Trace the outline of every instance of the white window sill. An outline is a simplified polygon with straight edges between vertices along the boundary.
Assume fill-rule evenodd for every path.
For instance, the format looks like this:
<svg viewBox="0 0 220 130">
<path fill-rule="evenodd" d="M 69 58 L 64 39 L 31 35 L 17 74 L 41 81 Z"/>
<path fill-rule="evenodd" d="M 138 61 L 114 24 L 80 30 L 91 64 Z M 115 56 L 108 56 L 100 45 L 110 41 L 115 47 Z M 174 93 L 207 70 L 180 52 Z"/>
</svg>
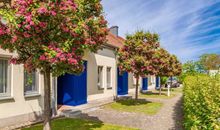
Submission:
<svg viewBox="0 0 220 130">
<path fill-rule="evenodd" d="M 10 96 L 5 96 L 1 97 L 0 95 L 0 101 L 7 100 L 13 100 L 14 98 Z"/>
<path fill-rule="evenodd" d="M 39 97 L 42 95 L 38 93 L 27 93 L 23 96 L 26 98 Z"/>
</svg>

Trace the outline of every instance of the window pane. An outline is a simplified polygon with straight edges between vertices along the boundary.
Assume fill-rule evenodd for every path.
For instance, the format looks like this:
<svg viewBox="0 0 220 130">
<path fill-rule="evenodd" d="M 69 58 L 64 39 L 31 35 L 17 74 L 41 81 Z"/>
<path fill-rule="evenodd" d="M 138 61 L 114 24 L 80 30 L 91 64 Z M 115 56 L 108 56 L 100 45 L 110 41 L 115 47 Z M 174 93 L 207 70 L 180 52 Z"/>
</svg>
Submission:
<svg viewBox="0 0 220 130">
<path fill-rule="evenodd" d="M 103 75 L 102 77 L 103 72 L 101 71 L 103 71 L 103 67 L 102 66 L 98 66 L 98 85 L 99 87 L 103 87 L 103 83 L 102 85 L 103 81 L 102 82 L 103 78 L 102 80 Z"/>
<path fill-rule="evenodd" d="M 7 93 L 7 73 L 8 71 L 7 72 L 8 66 L 8 62 L 9 61 L 0 59 L 0 93 Z"/>
<path fill-rule="evenodd" d="M 29 73 L 25 71 L 24 74 L 24 92 L 36 92 L 37 91 L 36 80 L 36 72 Z"/>
<path fill-rule="evenodd" d="M 111 68 L 109 66 L 107 69 L 107 87 L 111 87 Z"/>
</svg>

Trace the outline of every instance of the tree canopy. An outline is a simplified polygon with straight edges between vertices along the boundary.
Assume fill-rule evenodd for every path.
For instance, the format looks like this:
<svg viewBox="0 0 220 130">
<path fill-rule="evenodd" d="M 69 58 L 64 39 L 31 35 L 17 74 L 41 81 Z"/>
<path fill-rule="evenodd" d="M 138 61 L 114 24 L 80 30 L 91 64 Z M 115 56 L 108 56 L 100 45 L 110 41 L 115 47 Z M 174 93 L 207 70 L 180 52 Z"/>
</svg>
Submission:
<svg viewBox="0 0 220 130">
<path fill-rule="evenodd" d="M 29 72 L 38 69 L 44 74 L 44 130 L 50 130 L 50 120 L 51 112 L 50 99 L 51 81 L 50 74 L 57 76 L 67 73 L 72 73 L 76 74 L 82 72 L 84 68 L 83 65 L 83 57 L 85 51 L 89 51 L 96 52 L 101 45 L 106 42 L 106 36 L 108 31 L 107 27 L 107 23 L 102 14 L 102 6 L 99 0 L 27 0 L 15 0 L 11 7 L 0 10 L 1 19 L 0 28 L 0 44 L 1 48 L 18 53 L 11 61 L 13 64 L 24 64 L 25 69 L 29 71 Z"/>
<path fill-rule="evenodd" d="M 155 61 L 159 60 L 159 57 L 156 57 L 152 56 L 156 53 L 156 49 L 160 48 L 159 47 L 159 35 L 154 33 L 147 32 L 141 31 L 137 31 L 135 34 L 131 35 L 127 35 L 126 40 L 124 43 L 124 44 L 123 48 L 120 49 L 118 53 L 118 65 L 120 69 L 122 72 L 125 71 L 133 73 L 136 78 L 139 76 L 145 77 L 146 76 L 155 74 L 157 70 L 154 68 L 152 62 Z"/>
<path fill-rule="evenodd" d="M 214 54 L 205 54 L 201 55 L 199 61 L 203 67 L 207 70 L 218 70 L 220 67 L 220 55 L 216 54 L 212 53 Z"/>
<path fill-rule="evenodd" d="M 136 88 L 135 99 L 138 99 L 138 92 L 139 78 L 142 77 L 147 77 L 148 75 L 152 75 L 156 74 L 158 70 L 154 67 L 153 63 L 159 62 L 160 58 L 161 57 L 155 57 L 156 51 L 159 47 L 159 35 L 155 33 L 146 32 L 142 31 L 138 31 L 133 34 L 129 35 L 127 35 L 124 45 L 118 52 L 118 65 L 121 72 L 122 72 L 126 71 L 132 73 L 136 79 Z"/>
<path fill-rule="evenodd" d="M 18 57 L 14 57 L 12 61 L 14 63 L 23 63 L 27 70 L 42 69 L 46 66 L 50 68 L 53 74 L 58 75 L 66 73 L 80 73 L 83 69 L 83 63 L 82 58 L 86 49 L 88 49 L 94 52 L 98 49 L 99 46 L 105 42 L 107 33 L 106 22 L 102 14 L 102 7 L 99 0 L 94 1 L 80 0 L 66 0 L 60 1 L 58 0 L 50 1 L 30 0 L 32 1 L 20 0 L 15 0 L 11 8 L 0 11 L 0 15 L 2 16 L 1 21 L 6 21 L 6 23 L 2 22 L 0 25 L 0 42 L 1 48 L 18 52 Z"/>
</svg>

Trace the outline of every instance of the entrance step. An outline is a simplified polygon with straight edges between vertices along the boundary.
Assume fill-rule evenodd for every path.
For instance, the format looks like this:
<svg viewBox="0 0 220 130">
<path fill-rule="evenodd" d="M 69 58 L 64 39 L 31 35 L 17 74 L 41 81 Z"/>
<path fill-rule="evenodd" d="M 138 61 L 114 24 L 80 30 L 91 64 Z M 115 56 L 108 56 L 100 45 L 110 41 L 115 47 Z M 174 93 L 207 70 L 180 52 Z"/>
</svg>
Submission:
<svg viewBox="0 0 220 130">
<path fill-rule="evenodd" d="M 119 96 L 118 96 L 116 100 L 123 100 L 132 99 L 132 96 L 128 95 L 121 95 Z"/>
<path fill-rule="evenodd" d="M 102 99 L 90 101 L 86 104 L 81 105 L 77 106 L 61 106 L 59 110 L 58 109 L 58 113 L 61 117 L 62 116 L 73 118 L 83 113 L 85 113 L 97 110 L 98 109 L 102 106 L 113 102 L 113 100 L 114 102 L 113 97 L 108 98 Z"/>
</svg>

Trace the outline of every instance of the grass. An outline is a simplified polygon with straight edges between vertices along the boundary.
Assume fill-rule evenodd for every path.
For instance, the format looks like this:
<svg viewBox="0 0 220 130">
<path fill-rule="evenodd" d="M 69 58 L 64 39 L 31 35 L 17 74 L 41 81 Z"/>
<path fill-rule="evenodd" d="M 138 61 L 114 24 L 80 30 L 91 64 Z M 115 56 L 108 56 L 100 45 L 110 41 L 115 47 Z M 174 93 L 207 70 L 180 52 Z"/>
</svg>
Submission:
<svg viewBox="0 0 220 130">
<path fill-rule="evenodd" d="M 142 92 L 140 95 L 140 97 L 145 98 L 154 98 L 169 99 L 175 97 L 177 93 L 181 93 L 182 91 L 182 87 L 177 87 L 179 88 L 174 88 L 170 89 L 170 92 L 171 94 L 168 98 L 167 94 L 167 90 L 168 92 L 167 88 L 163 88 L 161 91 L 161 95 L 159 95 L 159 90 L 153 90 L 143 94 Z"/>
<path fill-rule="evenodd" d="M 130 112 L 141 113 L 149 115 L 153 115 L 157 113 L 160 109 L 162 107 L 162 103 L 156 102 L 150 102 L 143 99 L 136 100 L 132 99 L 128 99 L 126 100 L 120 100 L 116 102 L 106 105 L 105 108 L 110 109 L 118 110 L 119 111 Z"/>
<path fill-rule="evenodd" d="M 52 121 L 52 130 L 137 130 L 139 129 L 125 127 L 121 126 L 114 125 L 108 124 L 101 122 L 88 120 L 80 119 L 63 118 L 61 119 L 57 119 Z M 30 128 L 25 128 L 21 130 L 41 130 L 43 129 L 42 124 L 38 124 L 40 125 L 31 126 Z"/>
<path fill-rule="evenodd" d="M 140 97 L 143 98 L 155 98 L 168 99 L 175 97 L 176 94 L 175 94 L 171 92 L 171 95 L 169 96 L 167 96 L 167 92 L 163 92 L 162 90 L 161 95 L 159 95 L 159 91 L 154 91 L 156 92 L 152 91 L 154 92 L 151 91 L 150 92 L 142 94 L 141 92 Z"/>
</svg>

